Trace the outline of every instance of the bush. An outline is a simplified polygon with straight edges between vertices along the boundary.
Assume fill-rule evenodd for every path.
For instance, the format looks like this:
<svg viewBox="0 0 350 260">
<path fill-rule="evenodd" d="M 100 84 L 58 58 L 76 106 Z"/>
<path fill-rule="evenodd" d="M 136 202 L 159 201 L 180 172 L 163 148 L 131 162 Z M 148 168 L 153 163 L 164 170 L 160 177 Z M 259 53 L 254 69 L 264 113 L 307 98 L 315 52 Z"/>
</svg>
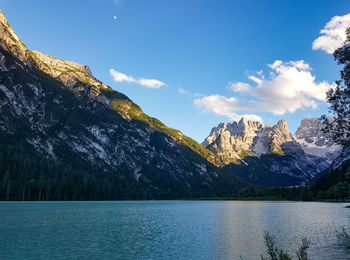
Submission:
<svg viewBox="0 0 350 260">
<path fill-rule="evenodd" d="M 282 250 L 276 247 L 275 243 L 275 239 L 267 232 L 266 232 L 264 237 L 265 241 L 265 244 L 267 248 L 267 253 L 269 257 L 270 260 L 292 260 L 293 258 L 288 254 Z M 307 250 L 309 249 L 310 245 L 309 239 L 308 241 L 307 238 L 303 238 L 302 241 L 301 245 L 297 251 L 296 250 L 296 255 L 298 260 L 309 260 Z M 261 258 L 263 260 L 265 259 L 262 255 Z"/>
<path fill-rule="evenodd" d="M 337 237 L 339 241 L 339 243 L 343 246 L 344 246 L 348 249 L 350 249 L 350 237 L 349 233 L 344 229 L 346 228 L 343 228 L 342 231 L 338 232 Z"/>
</svg>

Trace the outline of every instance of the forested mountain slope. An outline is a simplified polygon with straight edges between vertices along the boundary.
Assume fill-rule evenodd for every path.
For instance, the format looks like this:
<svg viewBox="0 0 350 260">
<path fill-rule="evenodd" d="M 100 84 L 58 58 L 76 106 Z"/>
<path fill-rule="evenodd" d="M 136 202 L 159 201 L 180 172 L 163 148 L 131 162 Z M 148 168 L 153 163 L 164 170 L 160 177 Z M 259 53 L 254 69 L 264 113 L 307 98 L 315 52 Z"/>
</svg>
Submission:
<svg viewBox="0 0 350 260">
<path fill-rule="evenodd" d="M 28 50 L 11 28 L 3 14 L 0 14 L 0 151 L 2 155 L 0 162 L 0 199 L 32 199 L 117 199 L 174 198 L 202 196 L 213 196 L 219 192 L 234 192 L 242 186 L 241 182 L 227 173 L 219 167 L 221 162 L 214 154 L 179 131 L 167 127 L 158 120 L 143 113 L 141 108 L 124 95 L 112 89 L 93 77 L 89 67 L 75 63 L 54 58 L 36 51 Z"/>
</svg>

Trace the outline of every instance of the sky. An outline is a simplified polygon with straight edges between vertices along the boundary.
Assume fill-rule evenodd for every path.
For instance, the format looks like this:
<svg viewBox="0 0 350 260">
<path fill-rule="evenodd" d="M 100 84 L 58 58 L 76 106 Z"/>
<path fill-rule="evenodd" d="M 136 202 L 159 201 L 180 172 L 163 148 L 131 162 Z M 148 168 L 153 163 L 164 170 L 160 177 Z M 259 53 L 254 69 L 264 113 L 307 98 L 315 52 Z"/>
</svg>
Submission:
<svg viewBox="0 0 350 260">
<path fill-rule="evenodd" d="M 215 0 L 48 0 L 0 0 L 0 8 L 19 37 L 31 50 L 37 50 L 54 57 L 89 65 L 94 76 L 116 90 L 125 94 L 143 109 L 146 114 L 159 119 L 168 126 L 180 130 L 200 143 L 209 135 L 211 128 L 222 122 L 238 120 L 243 116 L 272 126 L 282 119 L 286 120 L 293 134 L 304 117 L 318 117 L 329 112 L 325 96 L 326 91 L 334 86 L 334 81 L 338 79 L 340 68 L 335 62 L 331 53 L 342 44 L 345 38 L 344 29 L 350 25 L 350 1 L 302 0 L 233 1 Z"/>
</svg>

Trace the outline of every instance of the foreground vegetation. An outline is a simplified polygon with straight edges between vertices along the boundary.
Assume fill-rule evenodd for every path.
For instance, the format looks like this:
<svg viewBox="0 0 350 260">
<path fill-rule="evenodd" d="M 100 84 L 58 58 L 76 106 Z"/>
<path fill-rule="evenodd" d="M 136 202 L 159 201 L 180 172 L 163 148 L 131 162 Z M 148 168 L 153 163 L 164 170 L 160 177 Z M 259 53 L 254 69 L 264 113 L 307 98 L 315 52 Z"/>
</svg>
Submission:
<svg viewBox="0 0 350 260">
<path fill-rule="evenodd" d="M 268 255 L 270 260 L 293 260 L 292 256 L 281 249 L 278 248 L 275 244 L 275 239 L 267 232 L 264 237 Z M 310 243 L 308 239 L 303 237 L 300 248 L 296 251 L 296 259 L 299 260 L 307 260 L 309 259 L 308 254 L 308 250 L 310 246 Z M 262 260 L 268 259 L 263 257 L 265 256 L 261 256 Z"/>
<path fill-rule="evenodd" d="M 292 260 L 293 258 L 292 256 L 282 249 L 279 249 L 276 245 L 275 240 L 276 239 L 272 236 L 267 232 L 266 232 L 264 237 L 265 241 L 267 256 L 268 254 L 268 258 L 265 258 L 262 254 L 261 256 L 261 260 Z M 301 260 L 308 260 L 310 259 L 308 255 L 308 250 L 310 247 L 310 242 L 307 238 L 303 238 L 301 241 L 301 245 L 295 253 L 296 258 L 294 259 Z M 340 246 L 347 248 L 345 249 L 350 249 L 350 234 L 343 228 L 337 235 Z M 241 259 L 243 259 L 242 256 Z"/>
<path fill-rule="evenodd" d="M 271 236 L 267 231 L 264 236 L 265 243 L 266 247 L 266 251 L 269 258 L 265 258 L 262 254 L 260 259 L 265 260 L 292 260 L 293 258 L 292 256 L 282 249 L 280 249 L 276 246 L 275 239 L 273 236 Z M 310 259 L 308 255 L 308 248 L 309 250 L 311 244 L 309 240 L 307 238 L 303 238 L 301 242 L 301 244 L 297 251 L 295 253 L 296 258 L 294 259 L 301 260 L 308 260 Z M 350 234 L 343 227 L 342 231 L 338 232 L 337 236 L 338 238 L 339 245 L 347 249 L 350 249 Z M 242 256 L 241 259 L 243 259 Z"/>
<path fill-rule="evenodd" d="M 347 229 L 343 228 L 342 231 L 339 232 L 337 236 L 340 244 L 345 247 L 345 248 L 350 249 L 350 234 L 345 230 Z"/>
</svg>

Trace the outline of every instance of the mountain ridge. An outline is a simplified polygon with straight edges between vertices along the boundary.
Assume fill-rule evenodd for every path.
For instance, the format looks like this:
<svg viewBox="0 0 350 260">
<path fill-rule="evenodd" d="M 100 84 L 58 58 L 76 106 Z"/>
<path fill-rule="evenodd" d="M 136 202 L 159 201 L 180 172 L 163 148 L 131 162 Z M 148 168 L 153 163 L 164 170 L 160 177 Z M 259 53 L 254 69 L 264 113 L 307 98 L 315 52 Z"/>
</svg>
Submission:
<svg viewBox="0 0 350 260">
<path fill-rule="evenodd" d="M 123 94 L 119 93 L 95 78 L 92 74 L 90 68 L 86 65 L 82 65 L 71 61 L 67 61 L 52 57 L 37 51 L 30 51 L 22 42 L 10 26 L 1 10 L 0 11 L 0 21 L 7 30 L 9 34 L 9 38 L 15 38 L 14 43 L 11 42 L 10 46 L 18 46 L 21 51 L 20 53 L 16 52 L 17 57 L 21 59 L 24 63 L 26 61 L 31 64 L 35 64 L 39 69 L 52 77 L 58 80 L 74 91 L 86 90 L 85 86 L 76 86 L 78 82 L 91 86 L 93 88 L 88 92 L 89 96 L 105 104 L 110 108 L 113 109 L 126 119 L 130 120 L 133 119 L 139 120 L 147 123 L 155 130 L 167 133 L 175 139 L 188 146 L 212 163 L 218 164 L 219 162 L 214 155 L 198 146 L 193 139 L 183 135 L 179 130 L 168 128 L 158 120 L 150 117 L 143 113 L 142 109 Z M 6 44 L 10 41 L 5 40 Z M 1 32 L 0 35 L 4 36 Z M 25 59 L 21 57 L 26 57 Z"/>
<path fill-rule="evenodd" d="M 243 185 L 241 181 L 220 168 L 221 162 L 214 154 L 177 130 L 169 128 L 158 120 L 143 113 L 142 109 L 126 96 L 114 90 L 95 78 L 87 66 L 54 58 L 36 51 L 31 51 L 21 42 L 8 23 L 5 17 L 0 14 L 0 106 L 1 110 L 0 127 L 5 153 L 9 152 L 6 147 L 19 147 L 30 146 L 46 158 L 58 161 L 76 168 L 78 172 L 85 171 L 94 178 L 108 178 L 108 189 L 114 185 L 121 189 L 124 197 L 173 198 L 193 196 L 209 196 L 221 191 L 237 192 L 237 187 Z M 23 176 L 10 182 L 23 184 L 11 188 L 17 192 L 27 186 L 30 180 Z M 41 178 L 34 171 L 32 179 Z M 22 197 L 17 194 L 8 197 L 17 198 Z M 47 181 L 47 190 L 53 180 Z M 69 198 L 76 197 L 73 191 Z M 22 148 L 28 151 L 32 148 Z M 39 185 L 39 179 L 34 184 Z M 19 177 L 24 173 L 18 172 Z M 83 174 L 78 178 L 85 178 Z M 26 193 L 25 197 L 32 197 Z M 60 185 L 70 185 L 66 183 Z M 35 190 L 31 194 L 39 191 Z"/>
</svg>

